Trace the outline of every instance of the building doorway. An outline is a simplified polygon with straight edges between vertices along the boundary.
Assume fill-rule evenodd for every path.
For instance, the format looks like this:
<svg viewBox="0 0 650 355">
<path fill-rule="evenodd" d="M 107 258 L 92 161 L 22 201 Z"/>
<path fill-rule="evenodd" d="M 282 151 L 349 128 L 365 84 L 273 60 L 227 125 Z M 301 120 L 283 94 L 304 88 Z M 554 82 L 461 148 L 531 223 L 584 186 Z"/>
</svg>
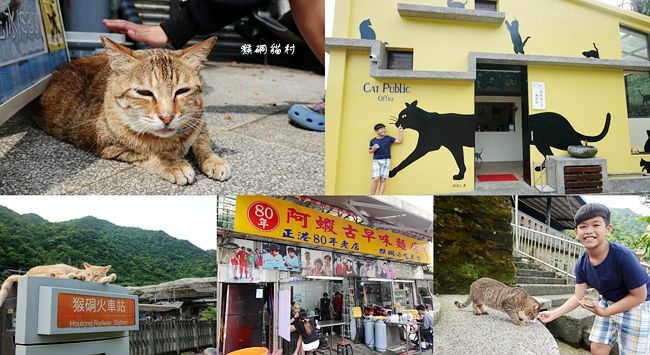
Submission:
<svg viewBox="0 0 650 355">
<path fill-rule="evenodd" d="M 530 183 L 528 135 L 523 133 L 528 131 L 527 122 L 528 115 L 527 94 L 527 72 L 525 66 L 521 66 L 486 64 L 478 64 L 475 85 L 475 166 L 476 184 L 502 182 L 523 182 Z"/>
</svg>

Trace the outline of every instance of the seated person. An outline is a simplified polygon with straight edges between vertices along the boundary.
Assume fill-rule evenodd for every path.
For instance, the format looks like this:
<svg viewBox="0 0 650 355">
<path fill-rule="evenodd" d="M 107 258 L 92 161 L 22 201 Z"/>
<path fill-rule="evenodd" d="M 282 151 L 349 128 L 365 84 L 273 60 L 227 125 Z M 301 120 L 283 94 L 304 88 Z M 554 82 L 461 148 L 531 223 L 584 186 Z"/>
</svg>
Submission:
<svg viewBox="0 0 650 355">
<path fill-rule="evenodd" d="M 427 349 L 431 347 L 433 343 L 433 315 L 425 310 L 425 307 L 422 305 L 418 305 L 416 308 L 421 319 L 421 330 L 422 340 L 427 343 Z"/>
<path fill-rule="evenodd" d="M 316 350 L 319 346 L 319 336 L 317 330 L 317 325 L 315 321 L 307 317 L 307 313 L 303 310 L 300 309 L 299 318 L 294 321 L 294 325 L 300 335 L 298 341 L 298 345 L 294 355 L 300 355 L 304 354 L 304 351 Z"/>
</svg>

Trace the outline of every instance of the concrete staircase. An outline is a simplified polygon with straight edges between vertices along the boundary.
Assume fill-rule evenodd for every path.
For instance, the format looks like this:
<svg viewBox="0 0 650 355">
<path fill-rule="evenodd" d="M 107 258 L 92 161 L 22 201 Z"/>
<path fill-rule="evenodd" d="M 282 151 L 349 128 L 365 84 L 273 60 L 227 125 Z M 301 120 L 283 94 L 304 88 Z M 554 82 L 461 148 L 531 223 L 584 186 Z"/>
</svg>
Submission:
<svg viewBox="0 0 650 355">
<path fill-rule="evenodd" d="M 516 276 L 518 285 L 524 288 L 539 301 L 544 303 L 543 310 L 551 310 L 559 307 L 573 295 L 574 291 L 574 285 L 573 280 L 550 271 L 545 271 L 543 266 L 529 259 L 515 256 Z M 589 348 L 588 336 L 595 317 L 592 313 L 580 308 L 578 308 L 573 311 L 548 324 L 547 327 L 554 337 L 559 339 L 574 346 L 579 347 Z"/>
</svg>

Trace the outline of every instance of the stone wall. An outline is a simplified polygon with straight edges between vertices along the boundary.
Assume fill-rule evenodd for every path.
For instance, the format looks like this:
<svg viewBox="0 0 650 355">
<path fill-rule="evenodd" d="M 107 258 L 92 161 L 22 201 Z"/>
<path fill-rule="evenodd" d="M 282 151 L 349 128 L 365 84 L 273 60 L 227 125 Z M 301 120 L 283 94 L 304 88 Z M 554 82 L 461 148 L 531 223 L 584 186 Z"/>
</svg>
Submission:
<svg viewBox="0 0 650 355">
<path fill-rule="evenodd" d="M 434 200 L 434 294 L 457 294 L 467 293 L 472 282 L 482 277 L 489 277 L 513 285 L 515 275 L 513 256 L 513 236 L 510 224 L 512 217 L 510 197 L 505 196 L 436 196 Z"/>
</svg>

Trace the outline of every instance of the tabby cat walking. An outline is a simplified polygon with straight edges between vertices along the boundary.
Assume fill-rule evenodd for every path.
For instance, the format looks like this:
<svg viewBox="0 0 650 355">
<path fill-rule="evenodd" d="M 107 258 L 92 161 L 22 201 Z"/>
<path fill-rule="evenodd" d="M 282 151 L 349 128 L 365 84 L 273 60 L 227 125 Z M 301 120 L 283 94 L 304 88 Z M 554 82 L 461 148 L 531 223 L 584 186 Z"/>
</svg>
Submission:
<svg viewBox="0 0 650 355">
<path fill-rule="evenodd" d="M 231 177 L 230 163 L 214 154 L 202 114 L 203 108 L 202 96 L 203 84 L 200 71 L 216 41 L 215 36 L 183 50 L 151 49 L 133 51 L 102 36 L 106 53 L 79 59 L 63 67 L 54 74 L 47 89 L 40 99 L 35 115 L 35 121 L 39 127 L 49 134 L 87 150 L 102 158 L 130 162 L 158 175 L 166 180 L 179 185 L 191 184 L 195 179 L 195 170 L 184 157 L 191 149 L 201 171 L 210 178 L 223 182 Z"/>
<path fill-rule="evenodd" d="M 544 303 L 540 303 L 528 294 L 526 290 L 520 287 L 510 287 L 499 281 L 488 278 L 482 278 L 470 284 L 470 292 L 465 302 L 461 303 L 456 300 L 455 305 L 460 308 L 467 307 L 469 304 L 473 304 L 473 313 L 476 315 L 487 315 L 486 306 L 502 311 L 509 315 L 516 325 L 520 325 L 521 319 L 518 312 L 523 311 L 529 320 L 534 321 Z"/>
</svg>

